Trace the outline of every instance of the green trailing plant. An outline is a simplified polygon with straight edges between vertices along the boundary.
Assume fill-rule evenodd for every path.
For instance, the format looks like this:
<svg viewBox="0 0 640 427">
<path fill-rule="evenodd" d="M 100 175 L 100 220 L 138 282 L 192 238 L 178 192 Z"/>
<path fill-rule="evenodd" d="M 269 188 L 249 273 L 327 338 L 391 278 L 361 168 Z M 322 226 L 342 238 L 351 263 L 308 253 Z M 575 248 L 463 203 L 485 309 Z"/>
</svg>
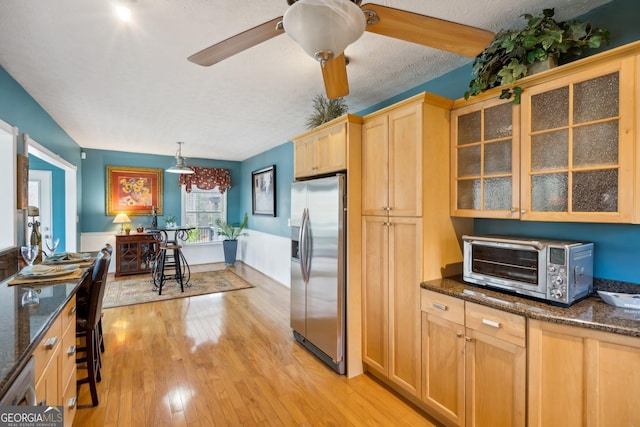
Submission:
<svg viewBox="0 0 640 427">
<path fill-rule="evenodd" d="M 218 229 L 217 234 L 225 237 L 225 240 L 237 240 L 238 237 L 248 235 L 248 233 L 242 231 L 245 229 L 248 223 L 248 216 L 245 212 L 244 218 L 242 222 L 239 226 L 233 226 L 223 221 L 219 217 L 216 221 L 216 225 L 220 228 Z"/>
<path fill-rule="evenodd" d="M 313 99 L 313 112 L 308 116 L 306 124 L 307 128 L 311 129 L 339 117 L 347 112 L 348 108 L 344 99 L 343 98 L 339 98 L 328 100 L 324 95 L 320 94 Z"/>
<path fill-rule="evenodd" d="M 177 217 L 173 215 L 166 215 L 168 216 L 164 216 L 163 221 L 164 219 L 165 224 L 176 224 L 177 220 Z"/>
<path fill-rule="evenodd" d="M 590 23 L 576 20 L 557 22 L 553 19 L 555 9 L 545 9 L 540 15 L 522 14 L 527 21 L 527 26 L 520 30 L 501 30 L 494 39 L 475 59 L 473 63 L 472 74 L 476 76 L 469 84 L 469 89 L 464 95 L 465 99 L 497 86 L 505 86 L 500 95 L 500 99 L 512 99 L 512 104 L 519 104 L 522 88 L 513 84 L 519 79 L 528 75 L 528 66 L 538 61 L 544 61 L 552 54 L 558 60 L 569 57 L 579 57 L 585 48 L 596 48 L 609 43 L 610 34 L 608 30 L 593 27 Z"/>
</svg>

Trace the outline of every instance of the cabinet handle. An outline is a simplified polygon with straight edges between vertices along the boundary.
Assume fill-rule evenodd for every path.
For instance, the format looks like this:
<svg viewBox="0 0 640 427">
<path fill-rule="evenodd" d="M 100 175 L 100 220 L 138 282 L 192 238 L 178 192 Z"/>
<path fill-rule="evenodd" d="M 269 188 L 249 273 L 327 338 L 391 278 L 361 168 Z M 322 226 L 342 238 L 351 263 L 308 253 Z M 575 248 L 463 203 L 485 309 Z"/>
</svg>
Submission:
<svg viewBox="0 0 640 427">
<path fill-rule="evenodd" d="M 520 212 L 521 214 L 525 214 L 526 212 L 526 210 L 525 209 L 521 209 Z"/>
<path fill-rule="evenodd" d="M 380 208 L 382 209 L 381 210 L 385 211 L 388 209 L 386 208 L 388 207 L 384 206 Z"/>
<path fill-rule="evenodd" d="M 77 306 L 74 305 L 73 308 L 72 306 L 69 312 L 69 316 L 71 316 L 75 314 L 77 310 Z"/>
<path fill-rule="evenodd" d="M 466 336 L 465 338 L 466 342 L 471 342 L 472 340 L 470 337 Z"/>
<path fill-rule="evenodd" d="M 513 213 L 516 212 L 516 208 L 514 207 L 513 207 L 509 210 Z"/>
<path fill-rule="evenodd" d="M 496 328 L 500 328 L 501 327 L 501 323 L 488 319 L 483 318 L 482 321 L 483 324 L 489 326 Z"/>
<path fill-rule="evenodd" d="M 72 409 L 76 406 L 77 402 L 77 397 L 75 396 L 71 398 L 68 403 L 68 409 Z"/>
<path fill-rule="evenodd" d="M 46 350 L 50 350 L 54 347 L 58 340 L 58 338 L 59 337 L 55 336 L 50 338 L 45 342 L 45 348 Z"/>
<path fill-rule="evenodd" d="M 434 308 L 439 310 L 446 311 L 448 308 L 445 304 L 437 303 L 438 302 L 433 302 L 432 305 Z"/>
<path fill-rule="evenodd" d="M 72 345 L 72 346 L 68 348 L 67 353 L 68 356 L 72 356 L 75 355 L 76 351 L 76 345 Z"/>
<path fill-rule="evenodd" d="M 460 332 L 457 332 L 456 335 L 456 337 L 460 338 L 464 335 Z"/>
</svg>

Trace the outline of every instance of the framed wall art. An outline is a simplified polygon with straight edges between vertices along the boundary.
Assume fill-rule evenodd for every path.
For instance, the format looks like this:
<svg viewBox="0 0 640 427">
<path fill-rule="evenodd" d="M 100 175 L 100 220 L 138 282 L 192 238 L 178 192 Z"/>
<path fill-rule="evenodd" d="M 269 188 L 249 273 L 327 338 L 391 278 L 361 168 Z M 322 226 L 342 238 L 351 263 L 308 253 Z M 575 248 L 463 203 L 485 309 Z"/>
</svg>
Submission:
<svg viewBox="0 0 640 427">
<path fill-rule="evenodd" d="M 252 172 L 252 211 L 253 215 L 261 215 L 276 216 L 276 180 L 275 165 L 274 165 Z"/>
<path fill-rule="evenodd" d="M 163 169 L 157 169 L 107 165 L 106 170 L 106 215 L 112 216 L 125 211 L 129 215 L 151 215 L 154 205 L 159 216 L 163 214 Z"/>
</svg>

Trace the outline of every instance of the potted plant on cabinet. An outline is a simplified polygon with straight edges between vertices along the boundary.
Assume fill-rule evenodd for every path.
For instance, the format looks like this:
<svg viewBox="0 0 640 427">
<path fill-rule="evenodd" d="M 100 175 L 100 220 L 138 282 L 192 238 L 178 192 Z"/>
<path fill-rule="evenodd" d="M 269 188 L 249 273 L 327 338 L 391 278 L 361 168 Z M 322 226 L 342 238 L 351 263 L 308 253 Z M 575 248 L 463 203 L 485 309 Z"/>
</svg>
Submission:
<svg viewBox="0 0 640 427">
<path fill-rule="evenodd" d="M 472 72 L 476 77 L 469 82 L 469 89 L 464 95 L 465 99 L 495 87 L 505 86 L 500 95 L 501 100 L 513 98 L 512 103 L 519 104 L 522 88 L 513 84 L 519 79 L 533 73 L 530 67 L 534 64 L 549 60 L 552 64 L 564 58 L 580 56 L 585 48 L 596 48 L 609 43 L 609 30 L 592 27 L 589 22 L 571 21 L 558 22 L 553 19 L 555 9 L 544 9 L 540 15 L 535 17 L 529 14 L 522 15 L 527 21 L 527 27 L 519 30 L 501 30 L 494 39 L 474 60 Z"/>
<path fill-rule="evenodd" d="M 243 221 L 239 226 L 233 226 L 223 221 L 219 217 L 216 221 L 216 224 L 219 228 L 217 234 L 225 237 L 223 243 L 223 247 L 225 262 L 226 265 L 234 265 L 236 260 L 238 237 L 247 235 L 249 234 L 243 231 L 248 222 L 248 215 L 245 213 Z"/>
</svg>

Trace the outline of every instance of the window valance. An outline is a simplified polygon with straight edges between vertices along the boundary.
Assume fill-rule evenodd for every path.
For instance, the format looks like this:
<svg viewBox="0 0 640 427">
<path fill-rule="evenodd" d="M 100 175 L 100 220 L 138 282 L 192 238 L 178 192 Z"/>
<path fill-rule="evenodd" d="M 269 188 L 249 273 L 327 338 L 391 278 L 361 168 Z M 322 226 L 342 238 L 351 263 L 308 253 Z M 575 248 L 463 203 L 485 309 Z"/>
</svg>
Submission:
<svg viewBox="0 0 640 427">
<path fill-rule="evenodd" d="M 219 186 L 219 192 L 224 193 L 227 189 L 231 187 L 230 174 L 228 169 L 218 168 L 190 167 L 194 172 L 194 174 L 181 174 L 178 179 L 178 185 L 180 186 L 185 185 L 186 192 L 191 192 L 192 185 L 194 185 L 198 188 L 204 190 L 211 190 Z"/>
</svg>

